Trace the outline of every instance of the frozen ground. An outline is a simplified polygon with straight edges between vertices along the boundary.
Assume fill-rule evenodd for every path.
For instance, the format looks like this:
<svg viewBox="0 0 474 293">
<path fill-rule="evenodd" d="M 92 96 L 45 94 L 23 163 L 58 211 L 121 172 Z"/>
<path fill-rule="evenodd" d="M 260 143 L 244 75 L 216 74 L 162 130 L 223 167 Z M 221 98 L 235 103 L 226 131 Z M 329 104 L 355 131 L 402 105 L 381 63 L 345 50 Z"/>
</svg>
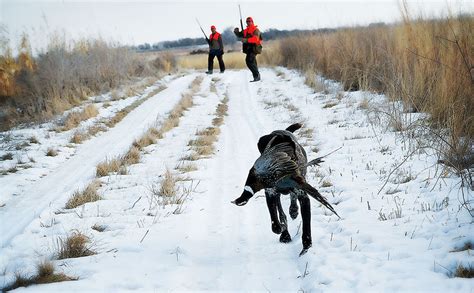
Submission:
<svg viewBox="0 0 474 293">
<path fill-rule="evenodd" d="M 474 266 L 472 250 L 456 251 L 467 242 L 473 243 L 472 217 L 461 205 L 459 179 L 454 175 L 435 173 L 437 157 L 414 149 L 403 136 L 392 131 L 382 123 L 372 123 L 367 109 L 384 104 L 384 97 L 362 92 L 343 93 L 338 90 L 337 84 L 329 83 L 327 92 L 316 93 L 304 84 L 304 79 L 296 72 L 280 68 L 262 70 L 263 82 L 249 83 L 249 71 L 228 71 L 224 74 L 209 76 L 194 72 L 164 79 L 149 89 L 164 83 L 167 87 L 134 110 L 113 128 L 99 134 L 80 145 L 71 145 L 68 140 L 73 131 L 57 134 L 47 125 L 3 133 L 0 156 L 13 151 L 14 159 L 0 162 L 3 171 L 32 157 L 31 166 L 0 176 L 0 287 L 12 281 L 16 272 L 32 274 L 38 261 L 54 258 L 58 238 L 77 230 L 91 237 L 97 255 L 80 258 L 54 261 L 57 269 L 79 280 L 17 289 L 34 291 L 71 290 L 81 291 L 104 290 L 114 292 L 120 290 L 161 291 L 206 290 L 271 291 L 446 291 L 474 292 L 473 279 L 449 278 L 459 264 Z M 332 204 L 342 219 L 337 218 L 312 201 L 312 225 L 313 247 L 303 257 L 298 257 L 301 247 L 300 217 L 288 224 L 293 241 L 288 244 L 279 243 L 277 235 L 273 234 L 263 192 L 255 195 L 246 206 L 238 207 L 229 202 L 240 195 L 248 170 L 258 156 L 256 144 L 259 137 L 276 129 L 283 129 L 295 122 L 303 122 L 305 127 L 296 133 L 311 159 L 339 149 L 328 157 L 320 168 L 310 168 L 307 178 Z M 140 163 L 129 167 L 129 175 L 113 175 L 101 178 L 102 185 L 99 191 L 104 199 L 67 211 L 63 210 L 64 204 L 74 191 L 93 181 L 96 163 L 125 152 L 134 140 L 153 124 L 160 123 L 198 75 L 204 78 L 199 90 L 193 97 L 194 104 L 181 119 L 180 123 L 155 144 L 146 147 Z M 198 170 L 180 175 L 179 191 L 188 195 L 182 205 L 159 205 L 152 191 L 160 184 L 167 169 L 176 172 L 175 168 L 189 152 L 188 142 L 197 132 L 211 125 L 217 104 L 225 97 L 229 98 L 228 109 L 214 155 L 195 162 Z M 41 142 L 17 150 L 11 146 L 20 144 L 33 135 Z M 102 115 L 131 103 L 136 97 L 100 111 Z M 57 157 L 45 157 L 47 146 L 56 146 L 60 151 Z M 102 233 L 92 229 L 95 224 L 106 228 Z M 283 206 L 286 211 L 290 202 L 284 195 Z"/>
</svg>

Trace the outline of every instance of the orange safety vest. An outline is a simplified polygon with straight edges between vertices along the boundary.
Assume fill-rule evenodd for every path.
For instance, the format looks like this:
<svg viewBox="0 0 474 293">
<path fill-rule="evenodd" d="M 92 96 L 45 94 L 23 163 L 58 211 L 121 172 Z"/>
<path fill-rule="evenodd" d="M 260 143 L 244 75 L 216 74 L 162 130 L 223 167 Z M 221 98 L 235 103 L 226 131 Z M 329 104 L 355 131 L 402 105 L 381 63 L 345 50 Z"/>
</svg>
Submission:
<svg viewBox="0 0 474 293">
<path fill-rule="evenodd" d="M 215 33 L 210 35 L 209 39 L 211 40 L 209 41 L 215 40 L 217 41 L 220 35 L 221 34 L 217 32 Z"/>
<path fill-rule="evenodd" d="M 257 28 L 257 26 L 253 25 L 248 27 L 243 31 L 243 35 L 246 39 L 248 34 L 249 36 L 247 42 L 252 44 L 261 45 L 261 39 L 257 36 L 252 35 Z"/>
</svg>

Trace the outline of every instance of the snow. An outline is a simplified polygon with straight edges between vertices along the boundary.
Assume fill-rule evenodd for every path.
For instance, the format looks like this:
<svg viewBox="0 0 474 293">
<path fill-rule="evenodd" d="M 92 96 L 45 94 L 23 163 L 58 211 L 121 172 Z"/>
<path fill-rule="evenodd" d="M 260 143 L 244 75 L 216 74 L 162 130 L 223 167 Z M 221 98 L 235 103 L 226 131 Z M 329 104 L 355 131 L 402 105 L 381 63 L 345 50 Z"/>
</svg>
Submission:
<svg viewBox="0 0 474 293">
<path fill-rule="evenodd" d="M 1 135 L 25 140 L 34 134 L 42 144 L 27 147 L 25 152 L 36 161 L 31 168 L 0 176 L 0 284 L 5 285 L 13 280 L 16 271 L 32 275 L 39 260 L 53 258 L 59 237 L 78 231 L 90 236 L 98 253 L 92 256 L 54 261 L 58 270 L 80 279 L 73 281 L 33 286 L 16 290 L 33 291 L 74 290 L 79 291 L 184 291 L 223 290 L 256 291 L 447 291 L 473 292 L 473 280 L 447 277 L 460 264 L 473 266 L 472 250 L 454 251 L 469 241 L 473 243 L 472 218 L 460 202 L 459 178 L 451 174 L 435 175 L 436 157 L 432 154 L 414 151 L 413 147 L 401 134 L 391 131 L 382 123 L 375 123 L 371 113 L 359 106 L 366 99 L 370 105 L 387 104 L 383 96 L 365 92 L 341 93 L 336 83 L 328 82 L 328 93 L 316 93 L 304 84 L 304 78 L 295 71 L 278 68 L 262 70 L 263 82 L 251 83 L 249 70 L 228 70 L 225 74 L 208 76 L 198 72 L 165 78 L 147 91 L 164 83 L 167 87 L 131 112 L 114 127 L 93 137 L 80 145 L 70 145 L 68 141 L 73 132 L 59 133 L 48 131 L 49 125 L 14 130 Z M 295 122 L 303 122 L 305 127 L 296 133 L 310 160 L 335 150 L 320 167 L 308 169 L 307 180 L 325 196 L 341 216 L 340 220 L 311 199 L 313 247 L 301 258 L 301 217 L 289 221 L 289 231 L 293 241 L 288 244 L 278 243 L 279 235 L 273 234 L 263 192 L 257 192 L 244 207 L 238 207 L 230 203 L 242 193 L 248 170 L 259 155 L 256 145 L 259 137 L 277 129 L 283 129 Z M 198 75 L 204 79 L 193 98 L 194 104 L 180 120 L 180 124 L 153 145 L 146 147 L 139 164 L 131 166 L 127 175 L 112 175 L 101 178 L 102 186 L 99 190 L 103 200 L 86 204 L 71 211 L 63 210 L 64 204 L 74 191 L 83 187 L 93 180 L 97 163 L 126 152 L 134 140 L 153 125 L 160 124 Z M 161 204 L 152 191 L 160 185 L 166 170 L 172 171 L 189 152 L 188 141 L 194 138 L 196 131 L 211 126 L 216 107 L 224 97 L 228 97 L 228 112 L 224 119 L 214 155 L 194 162 L 199 170 L 180 175 L 179 192 L 189 192 L 182 206 Z M 108 117 L 134 100 L 130 99 L 100 110 L 100 115 Z M 58 157 L 44 157 L 44 148 L 56 145 L 60 151 Z M 4 142 L 0 155 L 10 152 L 12 142 Z M 104 233 L 91 229 L 94 224 L 105 227 Z M 282 196 L 284 210 L 289 208 L 289 198 Z M 5 170 L 11 162 L 4 161 L 0 167 Z M 390 172 L 405 160 L 397 172 Z"/>
</svg>

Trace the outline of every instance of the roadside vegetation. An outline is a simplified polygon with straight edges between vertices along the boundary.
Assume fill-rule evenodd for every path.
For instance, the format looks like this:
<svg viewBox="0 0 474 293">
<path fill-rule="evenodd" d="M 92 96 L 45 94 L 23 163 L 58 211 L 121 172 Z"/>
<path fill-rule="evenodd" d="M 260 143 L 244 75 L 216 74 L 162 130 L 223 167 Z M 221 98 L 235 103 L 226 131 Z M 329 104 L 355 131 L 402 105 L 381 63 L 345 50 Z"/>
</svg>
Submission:
<svg viewBox="0 0 474 293">
<path fill-rule="evenodd" d="M 341 29 L 334 32 L 316 34 L 309 36 L 296 36 L 280 41 L 279 52 L 281 63 L 275 64 L 300 70 L 305 76 L 307 84 L 318 92 L 328 91 L 320 81 L 321 77 L 340 81 L 346 91 L 364 90 L 385 94 L 393 103 L 382 109 L 374 109 L 369 102 L 360 106 L 376 113 L 378 121 L 386 121 L 394 131 L 401 132 L 415 148 L 434 150 L 438 156 L 438 160 L 444 167 L 461 176 L 463 189 L 473 189 L 472 168 L 474 164 L 474 77 L 472 49 L 474 42 L 472 31 L 474 20 L 473 15 L 450 16 L 440 19 L 411 18 L 406 5 L 402 5 L 403 22 L 397 24 L 347 28 Z M 463 200 L 468 210 L 474 215 L 468 190 Z"/>
<path fill-rule="evenodd" d="M 64 37 L 54 36 L 50 38 L 47 50 L 34 56 L 27 35 L 23 35 L 21 42 L 17 48 L 18 56 L 14 57 L 11 49 L 6 41 L 6 37 L 0 34 L 0 130 L 6 130 L 23 122 L 39 121 L 51 118 L 73 107 L 81 104 L 91 96 L 116 89 L 125 84 L 130 84 L 137 80 L 147 77 L 156 77 L 171 72 L 176 66 L 175 57 L 169 54 L 159 54 L 152 57 L 136 53 L 130 49 L 113 42 L 108 42 L 102 39 L 84 39 L 76 41 L 68 41 Z M 79 117 L 71 117 L 70 122 L 66 120 L 65 130 L 77 123 Z"/>
<path fill-rule="evenodd" d="M 472 60 L 472 45 L 474 41 L 471 31 L 474 24 L 474 17 L 466 16 L 454 17 L 438 20 L 411 19 L 405 10 L 403 23 L 394 25 L 343 29 L 333 33 L 315 35 L 308 37 L 295 37 L 279 42 L 283 66 L 299 69 L 312 75 L 319 74 L 330 79 L 341 81 L 345 90 L 367 90 L 385 93 L 392 101 L 402 101 L 405 113 L 427 112 L 431 116 L 429 122 L 434 128 L 447 127 L 452 130 L 447 142 L 452 146 L 450 164 L 460 169 L 473 163 L 474 156 L 462 160 L 474 138 L 474 89 L 473 85 L 474 75 Z"/>
</svg>

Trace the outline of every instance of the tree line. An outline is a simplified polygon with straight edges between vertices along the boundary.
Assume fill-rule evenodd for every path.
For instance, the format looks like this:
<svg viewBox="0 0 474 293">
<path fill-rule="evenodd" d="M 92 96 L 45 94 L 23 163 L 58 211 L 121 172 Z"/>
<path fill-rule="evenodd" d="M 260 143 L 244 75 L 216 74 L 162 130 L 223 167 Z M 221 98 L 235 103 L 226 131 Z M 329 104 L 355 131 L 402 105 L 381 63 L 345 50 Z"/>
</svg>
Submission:
<svg viewBox="0 0 474 293">
<path fill-rule="evenodd" d="M 170 49 L 175 48 L 208 45 L 204 37 L 200 37 L 198 38 L 182 38 L 177 40 L 169 41 L 165 41 L 154 43 L 155 44 L 146 43 L 135 46 L 133 48 L 138 51 L 156 51 Z M 323 29 L 305 30 L 298 29 L 290 30 L 268 29 L 262 33 L 262 36 L 265 41 L 274 40 L 291 36 L 302 35 L 309 35 L 317 33 L 327 33 L 336 31 L 336 29 L 322 28 Z M 221 34 L 223 43 L 227 45 L 235 43 L 237 41 L 233 31 L 233 27 L 227 27 Z"/>
</svg>

